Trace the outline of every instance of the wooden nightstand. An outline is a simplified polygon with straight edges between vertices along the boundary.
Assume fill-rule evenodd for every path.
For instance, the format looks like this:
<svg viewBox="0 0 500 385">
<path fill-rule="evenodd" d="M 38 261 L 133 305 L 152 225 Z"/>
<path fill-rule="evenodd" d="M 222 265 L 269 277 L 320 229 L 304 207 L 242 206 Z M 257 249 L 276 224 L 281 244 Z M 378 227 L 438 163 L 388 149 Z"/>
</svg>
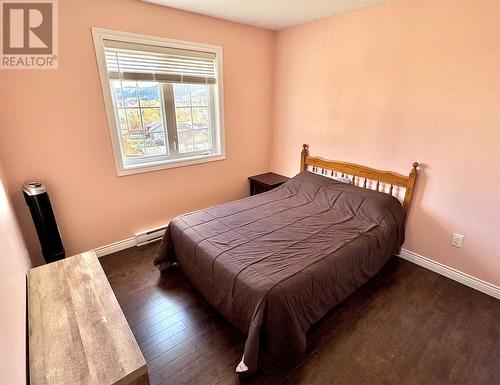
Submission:
<svg viewBox="0 0 500 385">
<path fill-rule="evenodd" d="M 263 174 L 252 176 L 248 178 L 250 182 L 250 195 L 253 195 L 268 191 L 279 186 L 284 183 L 290 178 L 278 174 L 270 172 Z"/>
</svg>

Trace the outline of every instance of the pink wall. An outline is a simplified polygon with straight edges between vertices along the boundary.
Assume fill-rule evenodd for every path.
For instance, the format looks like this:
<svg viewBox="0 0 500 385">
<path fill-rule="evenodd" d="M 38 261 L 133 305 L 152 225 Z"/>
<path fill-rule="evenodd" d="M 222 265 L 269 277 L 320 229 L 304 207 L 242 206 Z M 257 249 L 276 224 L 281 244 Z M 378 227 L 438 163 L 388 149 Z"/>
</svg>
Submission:
<svg viewBox="0 0 500 385">
<path fill-rule="evenodd" d="M 275 124 L 274 128 L 271 165 L 274 170 L 291 175 L 298 170 L 300 144 L 309 143 L 313 154 L 409 173 L 413 160 L 424 163 L 417 186 L 415 199 L 409 219 L 405 248 L 500 286 L 500 248 L 498 244 L 500 215 L 500 2 L 495 0 L 461 1 L 430 1 L 404 0 L 368 8 L 278 32 L 276 46 Z M 465 234 L 465 243 L 462 249 L 451 247 L 450 242 L 453 231 Z"/>
<path fill-rule="evenodd" d="M 47 71 L 37 70 L 0 70 L 1 109 L 0 126 L 3 130 L 0 146 L 0 156 L 8 172 L 7 182 L 31 255 L 40 255 L 34 229 L 20 190 L 21 183 L 33 178 L 43 180 L 48 187 L 66 248 L 69 255 L 133 236 L 134 232 L 167 223 L 169 219 L 177 214 L 239 198 L 248 193 L 247 176 L 266 171 L 269 167 L 272 121 L 275 32 L 273 32 L 132 0 L 59 0 L 59 69 Z M 91 26 L 219 45 L 223 47 L 226 152 L 227 160 L 204 164 L 120 177 L 116 174 L 91 34 Z"/>
<path fill-rule="evenodd" d="M 11 205 L 4 187 L 4 174 L 0 163 L 0 299 L 0 308 L 2 312 L 0 319 L 0 370 L 2 383 L 20 385 L 26 383 L 26 283 L 25 272 L 30 266 L 25 246 L 16 221 Z"/>
</svg>

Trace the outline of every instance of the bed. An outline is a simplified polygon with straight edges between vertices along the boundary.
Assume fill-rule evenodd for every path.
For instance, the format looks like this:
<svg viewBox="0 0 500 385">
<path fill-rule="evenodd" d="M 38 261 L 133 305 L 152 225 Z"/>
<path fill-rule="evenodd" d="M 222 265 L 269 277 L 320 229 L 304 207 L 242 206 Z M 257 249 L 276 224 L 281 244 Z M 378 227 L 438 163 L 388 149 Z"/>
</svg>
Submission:
<svg viewBox="0 0 500 385">
<path fill-rule="evenodd" d="M 254 373 L 262 361 L 304 351 L 306 347 L 306 334 L 311 325 L 351 294 L 377 272 L 393 254 L 398 253 L 404 240 L 404 225 L 410 206 L 417 175 L 418 163 L 414 163 L 408 176 L 349 163 L 333 161 L 309 155 L 308 146 L 304 145 L 301 154 L 300 173 L 276 189 L 229 203 L 185 214 L 173 219 L 167 228 L 154 262 L 162 272 L 176 261 L 187 277 L 212 306 L 247 336 L 242 358 L 236 369 L 239 375 Z"/>
</svg>

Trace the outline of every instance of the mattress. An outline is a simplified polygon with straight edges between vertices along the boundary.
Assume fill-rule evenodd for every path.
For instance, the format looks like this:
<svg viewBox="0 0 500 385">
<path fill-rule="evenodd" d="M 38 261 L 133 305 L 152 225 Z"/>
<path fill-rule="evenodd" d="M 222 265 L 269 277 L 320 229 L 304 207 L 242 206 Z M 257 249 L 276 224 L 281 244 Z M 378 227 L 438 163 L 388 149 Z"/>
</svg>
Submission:
<svg viewBox="0 0 500 385">
<path fill-rule="evenodd" d="M 248 374 L 257 370 L 261 361 L 304 351 L 306 347 L 306 333 L 310 327 L 376 273 L 394 253 L 398 252 L 404 240 L 404 218 L 401 203 L 391 195 L 350 185 L 311 172 L 302 172 L 274 190 L 217 206 L 181 215 L 171 221 L 166 231 L 154 262 L 163 271 L 176 261 L 187 277 L 210 304 L 247 336 L 242 359 L 236 371 Z"/>
</svg>

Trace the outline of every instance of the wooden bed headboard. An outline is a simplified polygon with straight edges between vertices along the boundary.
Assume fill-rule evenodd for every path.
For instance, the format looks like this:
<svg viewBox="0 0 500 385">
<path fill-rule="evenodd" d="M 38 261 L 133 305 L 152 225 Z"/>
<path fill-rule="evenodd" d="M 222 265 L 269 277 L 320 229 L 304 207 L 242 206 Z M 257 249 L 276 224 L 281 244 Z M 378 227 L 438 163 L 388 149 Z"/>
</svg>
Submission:
<svg viewBox="0 0 500 385">
<path fill-rule="evenodd" d="M 393 195 L 394 186 L 405 189 L 402 201 L 403 208 L 403 212 L 406 218 L 410 208 L 418 172 L 417 168 L 420 164 L 415 161 L 412 165 L 412 169 L 408 176 L 403 175 L 395 172 L 376 169 L 361 165 L 345 162 L 325 159 L 321 157 L 314 157 L 309 155 L 309 145 L 303 144 L 301 155 L 301 162 L 300 171 L 308 171 L 308 166 L 312 166 L 312 171 L 318 173 L 319 168 L 321 174 L 335 176 L 338 172 L 343 176 L 352 176 L 352 184 L 364 188 L 368 188 L 376 183 L 375 188 L 378 191 L 385 192 Z M 384 185 L 389 188 L 385 191 Z"/>
</svg>

